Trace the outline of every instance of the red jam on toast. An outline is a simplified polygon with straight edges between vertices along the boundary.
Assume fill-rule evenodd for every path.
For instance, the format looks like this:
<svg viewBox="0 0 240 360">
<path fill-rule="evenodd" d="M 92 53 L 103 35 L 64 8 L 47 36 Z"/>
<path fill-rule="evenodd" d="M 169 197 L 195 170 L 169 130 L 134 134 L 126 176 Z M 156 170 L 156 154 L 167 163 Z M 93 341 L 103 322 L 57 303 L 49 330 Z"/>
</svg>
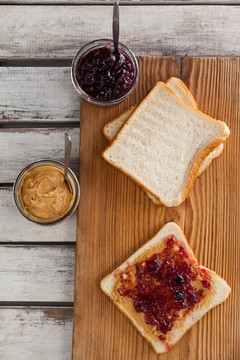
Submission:
<svg viewBox="0 0 240 360">
<path fill-rule="evenodd" d="M 204 269 L 200 268 L 180 242 L 173 236 L 169 236 L 164 241 L 164 246 L 162 251 L 154 254 L 144 260 L 136 263 L 128 267 L 124 273 L 118 274 L 118 281 L 116 290 L 119 294 L 122 297 L 131 299 L 135 311 L 139 313 L 143 313 L 146 324 L 152 325 L 157 330 L 160 341 L 166 341 L 166 335 L 172 328 L 177 320 L 186 316 L 211 290 L 211 275 Z"/>
</svg>

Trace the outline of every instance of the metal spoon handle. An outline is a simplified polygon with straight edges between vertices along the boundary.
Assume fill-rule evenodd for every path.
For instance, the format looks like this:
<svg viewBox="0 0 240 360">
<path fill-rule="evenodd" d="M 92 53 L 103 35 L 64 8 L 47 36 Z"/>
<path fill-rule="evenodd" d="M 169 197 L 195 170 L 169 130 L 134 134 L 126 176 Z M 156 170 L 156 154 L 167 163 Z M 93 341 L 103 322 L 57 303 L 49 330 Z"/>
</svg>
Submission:
<svg viewBox="0 0 240 360">
<path fill-rule="evenodd" d="M 67 183 L 68 183 L 68 178 L 67 180 L 68 174 L 69 161 L 72 147 L 72 140 L 68 132 L 65 132 L 65 159 L 64 174 L 64 178 Z"/>
<path fill-rule="evenodd" d="M 118 1 L 114 1 L 113 14 L 113 40 L 115 51 L 118 52 L 119 33 L 119 3 Z"/>
</svg>

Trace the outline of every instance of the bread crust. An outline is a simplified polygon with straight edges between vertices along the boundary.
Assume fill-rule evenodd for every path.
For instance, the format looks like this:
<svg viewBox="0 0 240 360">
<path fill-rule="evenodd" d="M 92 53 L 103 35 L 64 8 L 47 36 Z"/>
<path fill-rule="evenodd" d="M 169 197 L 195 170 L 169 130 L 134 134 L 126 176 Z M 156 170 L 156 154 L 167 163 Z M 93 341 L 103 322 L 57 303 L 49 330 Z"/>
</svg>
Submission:
<svg viewBox="0 0 240 360">
<path fill-rule="evenodd" d="M 208 311 L 215 306 L 226 300 L 231 290 L 225 281 L 213 271 L 208 269 L 203 266 L 199 266 L 197 261 L 187 241 L 185 236 L 180 227 L 179 227 L 174 223 L 170 222 L 163 226 L 157 234 L 141 247 L 114 271 L 102 279 L 100 286 L 102 290 L 113 302 L 122 313 L 124 313 L 137 329 L 151 345 L 157 353 L 162 353 L 168 351 L 184 334 L 188 329 L 192 326 Z M 184 326 L 177 329 L 173 326 L 171 332 L 176 333 L 173 336 L 173 340 L 167 346 L 152 334 L 148 334 L 138 323 L 137 318 L 127 311 L 123 304 L 119 303 L 113 295 L 115 287 L 114 276 L 119 272 L 124 272 L 128 266 L 138 262 L 139 258 L 144 259 L 146 258 L 148 250 L 155 246 L 160 245 L 168 235 L 173 235 L 183 244 L 189 255 L 198 266 L 206 270 L 210 275 L 213 281 L 213 292 L 216 291 L 210 303 L 208 302 L 206 307 L 198 312 L 198 308 L 194 308 L 194 311 L 182 319 Z M 189 319 L 188 323 L 186 319 Z"/>
<path fill-rule="evenodd" d="M 224 122 L 214 119 L 198 110 L 184 104 L 178 96 L 164 83 L 159 81 L 155 85 L 145 98 L 140 102 L 139 106 L 135 109 L 131 115 L 125 122 L 108 148 L 103 151 L 102 156 L 106 161 L 126 174 L 146 191 L 153 195 L 160 203 L 156 205 L 162 204 L 166 206 L 166 207 L 177 206 L 183 202 L 189 194 L 191 190 L 200 168 L 205 158 L 218 146 L 222 144 L 228 136 L 229 136 L 230 132 L 227 126 Z M 196 157 L 192 165 L 187 179 L 184 187 L 177 197 L 168 201 L 164 201 L 156 194 L 152 190 L 148 188 L 139 181 L 133 176 L 105 156 L 105 152 L 112 147 L 117 140 L 122 129 L 127 126 L 129 122 L 134 115 L 137 110 L 143 103 L 147 101 L 154 89 L 160 84 L 165 87 L 165 89 L 169 92 L 180 102 L 182 106 L 198 113 L 212 121 L 215 121 L 224 124 L 225 128 L 225 131 L 203 149 L 201 151 Z"/>
<path fill-rule="evenodd" d="M 178 205 L 188 197 L 193 186 L 194 182 L 198 175 L 201 166 L 206 157 L 220 145 L 224 142 L 227 137 L 226 133 L 211 143 L 206 147 L 202 150 L 196 158 L 190 170 L 185 187 L 179 196 L 179 199 L 173 200 L 173 205 L 171 206 L 176 206 Z M 159 201 L 161 201 L 160 198 Z"/>
<path fill-rule="evenodd" d="M 190 103 L 189 107 L 190 106 L 191 106 L 196 109 L 197 109 L 197 105 L 195 100 L 192 94 L 184 83 L 181 79 L 174 77 L 172 77 L 167 80 L 166 85 L 177 95 L 174 90 L 174 86 L 172 87 L 169 86 L 169 83 L 174 82 L 178 83 L 180 86 L 180 87 L 184 88 L 184 89 L 187 94 L 188 99 Z M 182 101 L 183 103 L 185 102 L 183 101 Z"/>
<path fill-rule="evenodd" d="M 224 145 L 223 143 L 218 146 L 210 153 L 211 157 L 206 157 L 204 161 L 207 161 L 207 163 L 205 166 L 203 161 L 201 168 L 200 166 L 200 168 L 198 173 L 198 177 L 204 173 L 207 170 L 211 163 L 213 159 L 215 159 L 221 155 L 223 151 L 224 147 Z M 204 168 L 203 166 L 204 164 Z"/>
<path fill-rule="evenodd" d="M 194 98 L 189 90 L 186 86 L 181 79 L 175 77 L 171 77 L 166 81 L 166 85 L 169 85 L 169 83 L 178 83 L 178 85 L 182 88 L 183 88 L 187 95 L 188 99 L 188 100 L 191 104 L 192 107 L 197 109 L 197 105 Z M 138 106 L 140 104 L 135 104 L 129 108 L 116 118 L 110 121 L 104 126 L 103 131 L 104 136 L 105 136 L 110 143 L 113 140 L 108 136 L 107 129 L 112 123 L 114 123 L 120 118 L 124 116 L 130 112 Z M 168 86 L 173 92 L 174 92 L 173 88 L 172 88 Z M 122 126 L 118 129 L 119 132 Z M 183 103 L 185 102 L 180 99 Z M 174 95 L 178 96 L 177 94 Z"/>
<path fill-rule="evenodd" d="M 106 137 L 109 142 L 111 142 L 111 138 L 108 135 L 107 130 L 106 130 L 109 126 L 110 125 L 115 122 L 120 118 L 124 116 L 132 110 L 137 107 L 137 105 L 133 105 L 116 118 L 114 118 L 114 119 L 110 121 L 104 126 L 103 131 L 104 136 Z M 120 131 L 121 127 L 120 127 L 118 131 Z"/>
<path fill-rule="evenodd" d="M 210 155 L 214 155 L 211 157 L 207 156 L 204 160 L 198 171 L 197 177 L 201 176 L 208 168 L 210 165 L 213 159 L 217 158 L 218 157 L 222 154 L 224 148 L 222 142 L 222 144 L 218 146 L 211 152 L 210 151 Z M 159 206 L 163 205 L 156 197 L 149 193 L 145 190 L 146 193 L 148 197 L 152 200 L 155 205 Z M 207 164 L 202 168 L 204 161 L 206 161 L 207 159 Z"/>
<path fill-rule="evenodd" d="M 206 157 L 220 145 L 223 143 L 226 138 L 225 136 L 224 139 L 219 138 L 214 141 L 202 150 L 196 158 L 190 170 L 185 187 L 181 192 L 176 198 L 166 202 L 161 199 L 157 194 L 153 193 L 151 189 L 150 189 L 145 186 L 133 176 L 109 159 L 105 158 L 104 154 L 105 150 L 102 154 L 102 157 L 110 164 L 127 175 L 146 192 L 152 195 L 151 200 L 158 206 L 163 205 L 167 207 L 175 207 L 181 204 L 188 196 L 193 186 L 195 180 L 198 176 L 199 170 L 202 164 Z M 110 144 L 110 148 L 111 146 L 113 144 Z M 210 162 L 208 165 L 209 166 Z"/>
</svg>

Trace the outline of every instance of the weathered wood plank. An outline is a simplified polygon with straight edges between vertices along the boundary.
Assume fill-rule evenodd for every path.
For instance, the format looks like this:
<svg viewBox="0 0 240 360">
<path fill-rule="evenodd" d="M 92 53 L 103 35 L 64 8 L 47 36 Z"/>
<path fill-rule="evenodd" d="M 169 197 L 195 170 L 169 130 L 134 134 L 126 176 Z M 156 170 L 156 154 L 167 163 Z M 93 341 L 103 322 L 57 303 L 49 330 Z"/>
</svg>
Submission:
<svg viewBox="0 0 240 360">
<path fill-rule="evenodd" d="M 192 4 L 196 5 L 201 4 L 218 4 L 216 5 L 223 4 L 229 5 L 232 4 L 238 4 L 240 0 L 121 0 L 121 3 L 132 5 L 137 5 L 141 4 L 148 5 L 152 4 L 159 5 L 181 5 Z M 113 1 L 111 0 L 0 0 L 0 4 L 27 4 L 31 5 L 38 4 L 67 4 L 92 5 L 112 5 Z"/>
<path fill-rule="evenodd" d="M 18 121 L 47 121 L 62 122 L 79 121 L 80 111 L 80 98 L 72 86 L 70 74 L 70 68 L 62 67 L 0 67 L 0 121 L 6 122 L 11 121 L 17 122 Z"/>
<path fill-rule="evenodd" d="M 44 360 L 48 359 L 55 360 L 66 360 L 71 359 L 72 329 L 72 308 L 8 308 L 0 307 L 0 356 L 1 360 Z"/>
<path fill-rule="evenodd" d="M 166 55 L 231 56 L 240 55 L 240 29 L 239 24 L 240 6 L 209 6 L 205 5 L 193 6 L 138 6 L 121 6 L 120 12 L 121 22 L 120 40 L 134 50 L 136 54 Z M 111 37 L 112 27 L 112 6 L 22 6 L 14 6 L 2 5 L 0 15 L 0 31 L 1 35 L 0 58 L 4 59 L 49 58 L 72 58 L 78 49 L 84 44 L 92 39 Z"/>
<path fill-rule="evenodd" d="M 53 159 L 61 161 L 64 161 L 64 133 L 66 129 L 0 129 L 0 182 L 5 183 L 14 182 L 20 170 L 28 164 L 38 159 Z M 73 145 L 70 163 L 70 167 L 77 173 L 78 169 L 79 153 L 79 128 L 72 129 L 68 129 L 73 141 Z"/>
<path fill-rule="evenodd" d="M 76 242 L 76 228 L 77 212 L 67 220 L 55 226 L 42 226 L 32 223 L 27 220 L 20 214 L 15 205 L 11 188 L 3 189 L 3 187 L 0 191 L 0 242 L 63 242 Z"/>
<path fill-rule="evenodd" d="M 75 246 L 46 246 L 42 247 L 38 246 L 1 246 L 0 251 L 0 301 L 20 301 L 73 302 L 74 284 Z M 26 232 L 29 230 L 26 226 Z"/>
</svg>

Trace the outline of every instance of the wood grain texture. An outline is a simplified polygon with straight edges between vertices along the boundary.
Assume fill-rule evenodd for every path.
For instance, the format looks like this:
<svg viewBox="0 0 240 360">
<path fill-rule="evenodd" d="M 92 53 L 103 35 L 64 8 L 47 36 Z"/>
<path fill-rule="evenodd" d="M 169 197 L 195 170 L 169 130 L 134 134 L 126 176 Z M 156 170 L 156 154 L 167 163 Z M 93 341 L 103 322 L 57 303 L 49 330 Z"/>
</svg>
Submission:
<svg viewBox="0 0 240 360">
<path fill-rule="evenodd" d="M 45 242 L 76 242 L 77 212 L 67 220 L 54 226 L 40 226 L 25 219 L 18 211 L 14 202 L 12 188 L 0 188 L 0 242 L 38 242 L 36 243 Z"/>
<path fill-rule="evenodd" d="M 240 173 L 239 160 L 240 138 L 240 59 L 189 59 L 185 58 L 182 65 L 182 76 L 183 80 L 189 88 L 196 100 L 198 107 L 209 115 L 226 122 L 230 129 L 231 134 L 227 142 L 223 153 L 196 182 L 194 188 L 186 202 L 186 213 L 185 232 L 200 263 L 214 270 L 225 279 L 232 288 L 232 292 L 226 302 L 209 313 L 188 334 L 188 342 L 181 342 L 181 351 L 184 355 L 189 353 L 189 344 L 194 344 L 196 348 L 195 353 L 199 359 L 215 359 L 219 360 L 232 359 L 239 359 L 240 351 L 240 308 L 239 304 L 240 292 L 240 278 L 239 271 L 240 245 L 239 241 L 240 225 L 239 219 L 240 213 L 240 198 L 239 179 Z"/>
<path fill-rule="evenodd" d="M 62 122 L 79 121 L 80 109 L 79 101 L 80 97 L 74 89 L 71 81 L 70 68 L 62 67 L 0 67 L 0 77 L 1 81 L 0 94 L 0 122 L 13 122 L 26 121 L 37 122 L 41 121 Z"/>
<path fill-rule="evenodd" d="M 148 5 L 181 5 L 192 4 L 196 5 L 201 4 L 209 5 L 214 4 L 219 5 L 223 4 L 224 5 L 239 4 L 239 0 L 121 0 L 120 4 L 129 5 L 141 5 L 139 4 Z M 62 4 L 71 5 L 69 4 L 88 5 L 112 5 L 114 1 L 110 0 L 0 0 L 0 4 L 8 4 L 12 5 L 13 4 L 27 4 L 31 5 L 40 4 L 44 5 L 47 4 Z"/>
<path fill-rule="evenodd" d="M 64 132 L 67 130 L 72 138 L 73 144 L 70 162 L 70 166 L 76 174 L 78 173 L 79 151 L 79 128 L 67 129 L 24 129 L 0 129 L 0 183 L 7 183 L 14 182 L 20 171 L 28 164 L 39 159 L 53 159 L 64 162 Z"/>
<path fill-rule="evenodd" d="M 134 6 L 121 6 L 120 13 L 121 21 L 120 40 L 128 46 L 138 55 L 173 55 L 212 56 L 236 56 L 240 54 L 240 29 L 239 24 L 240 6 L 210 6 L 204 5 L 190 6 L 138 6 Z M 112 6 L 37 6 L 14 6 L 2 5 L 0 15 L 0 32 L 1 36 L 0 53 L 0 59 L 71 59 L 82 45 L 97 38 L 108 38 L 112 36 Z"/>
<path fill-rule="evenodd" d="M 73 302 L 74 282 L 75 246 L 4 246 L 2 245 L 0 249 L 0 301 L 15 301 L 20 302 L 24 301 L 53 302 Z"/>
<path fill-rule="evenodd" d="M 125 104 L 114 108 L 101 110 L 85 103 L 82 107 L 81 134 L 89 133 L 89 138 L 82 138 L 80 176 L 82 187 L 82 203 L 80 203 L 77 245 L 75 289 L 75 297 L 73 359 L 127 359 L 149 360 L 164 359 L 238 360 L 240 354 L 239 319 L 239 298 L 240 278 L 238 270 L 240 248 L 238 239 L 239 229 L 239 210 L 238 168 L 239 158 L 236 152 L 239 148 L 239 129 L 240 59 L 202 59 L 196 58 L 183 60 L 181 75 L 183 79 L 190 88 L 197 101 L 199 108 L 209 114 L 227 122 L 232 133 L 226 144 L 225 151 L 196 182 L 189 198 L 177 208 L 157 208 L 148 199 L 140 188 L 124 175 L 104 162 L 100 155 L 107 143 L 102 137 L 101 129 L 110 117 L 110 113 L 120 113 Z M 165 223 L 170 220 L 175 221 L 182 227 L 199 262 L 222 275 L 233 289 L 228 300 L 210 312 L 190 330 L 183 337 L 167 354 L 157 356 L 126 318 L 122 315 L 100 291 L 99 284 L 101 278 L 110 272 L 152 236 Z M 146 80 L 141 79 L 134 101 L 147 88 L 155 77 L 156 66 L 149 65 L 144 69 L 149 75 Z M 86 309 L 86 316 L 80 312 L 82 308 Z M 86 263 L 81 256 L 83 252 L 86 256 Z M 141 60 L 142 69 L 146 60 Z M 93 117 L 95 121 L 90 122 Z"/>
<path fill-rule="evenodd" d="M 131 180 L 109 165 L 101 157 L 101 153 L 108 144 L 102 133 L 103 126 L 111 119 L 128 107 L 143 98 L 158 79 L 165 81 L 171 76 L 179 76 L 179 61 L 175 58 L 139 58 L 140 76 L 137 88 L 134 92 L 125 102 L 113 107 L 105 108 L 95 107 L 83 101 L 81 113 L 80 181 L 81 185 L 81 196 L 78 220 L 75 290 L 74 333 L 73 360 L 105 360 L 156 359 L 156 355 L 125 317 L 117 310 L 100 290 L 99 284 L 101 279 L 116 267 L 149 238 L 166 222 L 173 219 L 182 227 L 184 223 L 185 204 L 173 209 L 168 209 L 156 207 L 139 187 Z M 176 360 L 179 356 L 179 347 L 177 346 L 171 351 Z M 168 358 L 163 356 L 162 360 Z"/>
<path fill-rule="evenodd" d="M 0 356 L 1 360 L 44 360 L 48 359 L 55 360 L 70 360 L 72 351 L 71 347 L 72 341 L 72 317 L 73 309 L 71 308 L 21 308 L 8 308 L 0 307 Z"/>
</svg>

